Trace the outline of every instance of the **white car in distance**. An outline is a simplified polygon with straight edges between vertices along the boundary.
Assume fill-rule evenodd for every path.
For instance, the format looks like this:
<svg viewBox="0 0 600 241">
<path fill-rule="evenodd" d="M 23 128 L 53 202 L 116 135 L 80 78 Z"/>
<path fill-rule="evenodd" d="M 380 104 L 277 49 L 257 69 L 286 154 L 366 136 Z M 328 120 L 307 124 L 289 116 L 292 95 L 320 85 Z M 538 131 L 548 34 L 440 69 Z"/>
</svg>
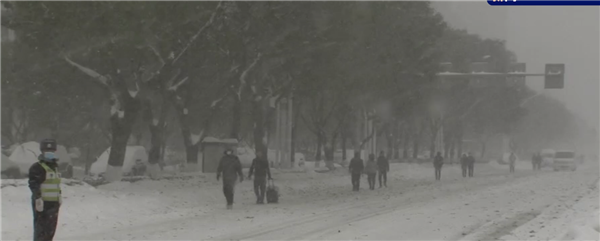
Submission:
<svg viewBox="0 0 600 241">
<path fill-rule="evenodd" d="M 565 170 L 569 170 L 574 171 L 577 169 L 577 165 L 576 156 L 574 151 L 570 151 L 564 150 L 566 151 L 556 151 L 554 155 L 554 160 L 552 164 L 554 171 Z"/>
</svg>

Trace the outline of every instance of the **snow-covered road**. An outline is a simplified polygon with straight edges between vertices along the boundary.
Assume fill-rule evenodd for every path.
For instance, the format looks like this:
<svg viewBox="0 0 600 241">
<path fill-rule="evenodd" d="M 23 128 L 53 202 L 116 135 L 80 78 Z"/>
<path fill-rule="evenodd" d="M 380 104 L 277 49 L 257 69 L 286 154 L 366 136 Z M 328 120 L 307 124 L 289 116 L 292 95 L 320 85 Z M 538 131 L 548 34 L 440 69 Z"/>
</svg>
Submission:
<svg viewBox="0 0 600 241">
<path fill-rule="evenodd" d="M 61 240 L 150 240 L 208 240 L 237 240 L 244 239 L 267 240 L 312 240 L 316 239 L 339 240 L 357 239 L 380 240 L 435 240 L 552 239 L 565 232 L 550 223 L 564 212 L 558 211 L 563 206 L 572 207 L 580 198 L 598 202 L 598 166 L 582 168 L 576 172 L 561 172 L 520 170 L 511 175 L 503 168 L 485 168 L 476 173 L 476 177 L 464 179 L 458 175 L 458 167 L 449 166 L 445 171 L 442 182 L 434 182 L 432 177 L 403 179 L 410 174 L 405 172 L 403 176 L 392 175 L 387 188 L 370 191 L 363 188 L 359 193 L 352 193 L 345 177 L 327 180 L 330 184 L 309 189 L 303 189 L 277 205 L 256 205 L 252 203 L 252 194 L 245 189 L 233 210 L 228 211 L 219 207 L 208 211 L 200 207 L 189 209 L 186 214 L 176 218 L 149 220 L 139 225 L 126 225 L 108 230 L 99 230 L 76 234 L 58 233 L 57 238 Z M 548 213 L 548 209 L 554 210 L 554 215 Z M 337 179 L 344 179 L 344 184 Z"/>
</svg>

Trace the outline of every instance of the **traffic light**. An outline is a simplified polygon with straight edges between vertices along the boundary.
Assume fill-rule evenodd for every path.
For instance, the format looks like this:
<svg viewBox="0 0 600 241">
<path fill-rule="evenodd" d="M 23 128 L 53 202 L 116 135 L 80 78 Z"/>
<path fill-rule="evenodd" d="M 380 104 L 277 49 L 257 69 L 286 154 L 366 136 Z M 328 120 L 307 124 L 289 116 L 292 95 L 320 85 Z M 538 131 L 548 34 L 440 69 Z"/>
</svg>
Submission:
<svg viewBox="0 0 600 241">
<path fill-rule="evenodd" d="M 564 81 L 565 65 L 563 64 L 546 64 L 545 69 L 545 83 L 544 88 L 547 89 L 563 89 L 564 87 Z"/>
</svg>

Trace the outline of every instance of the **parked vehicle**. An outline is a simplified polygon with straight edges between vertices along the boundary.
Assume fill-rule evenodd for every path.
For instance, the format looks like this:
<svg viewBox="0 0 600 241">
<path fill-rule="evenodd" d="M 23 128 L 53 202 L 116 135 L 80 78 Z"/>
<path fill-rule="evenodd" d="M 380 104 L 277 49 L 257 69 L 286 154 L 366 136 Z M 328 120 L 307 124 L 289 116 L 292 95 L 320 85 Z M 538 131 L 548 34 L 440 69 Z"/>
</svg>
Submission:
<svg viewBox="0 0 600 241">
<path fill-rule="evenodd" d="M 568 170 L 575 171 L 577 168 L 577 163 L 576 156 L 574 151 L 570 151 L 566 150 L 564 151 L 557 151 L 554 156 L 554 160 L 552 165 L 554 170 L 555 171 L 564 170 Z"/>
<path fill-rule="evenodd" d="M 556 152 L 555 150 L 551 149 L 545 149 L 541 151 L 542 160 L 541 167 L 541 168 L 548 167 L 552 167 L 554 160 L 554 156 Z"/>
</svg>

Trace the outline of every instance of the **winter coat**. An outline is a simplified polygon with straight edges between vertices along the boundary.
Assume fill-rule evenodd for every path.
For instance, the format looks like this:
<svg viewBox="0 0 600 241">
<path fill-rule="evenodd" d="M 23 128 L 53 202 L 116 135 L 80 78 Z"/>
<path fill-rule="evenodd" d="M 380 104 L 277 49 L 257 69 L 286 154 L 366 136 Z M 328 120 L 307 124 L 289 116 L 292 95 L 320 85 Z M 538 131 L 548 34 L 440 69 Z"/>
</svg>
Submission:
<svg viewBox="0 0 600 241">
<path fill-rule="evenodd" d="M 441 167 L 443 164 L 443 160 L 444 160 L 442 156 L 438 155 L 434 157 L 434 166 L 439 167 Z"/>
<path fill-rule="evenodd" d="M 509 162 L 512 164 L 514 164 L 516 160 L 516 156 L 514 155 L 510 155 L 509 158 Z"/>
<path fill-rule="evenodd" d="M 377 164 L 379 172 L 389 172 L 389 162 L 385 156 L 379 156 L 377 160 Z"/>
<path fill-rule="evenodd" d="M 369 174 L 376 174 L 378 169 L 378 167 L 377 163 L 373 160 L 372 161 L 368 161 L 366 167 L 364 171 L 364 173 Z"/>
<path fill-rule="evenodd" d="M 354 157 L 350 162 L 349 167 L 349 171 L 353 174 L 361 174 L 363 171 L 365 167 L 364 166 L 363 160 L 357 157 Z"/>
<path fill-rule="evenodd" d="M 469 162 L 469 157 L 467 156 L 462 156 L 460 160 L 462 166 L 467 166 Z"/>
<path fill-rule="evenodd" d="M 37 159 L 41 160 L 35 163 L 29 168 L 28 181 L 29 187 L 31 191 L 32 195 L 32 200 L 34 200 L 42 197 L 41 189 L 41 185 L 46 181 L 46 171 L 40 163 L 43 158 L 41 154 Z M 46 162 L 45 160 L 45 164 L 53 170 L 58 171 L 58 164 L 54 161 Z"/>
<path fill-rule="evenodd" d="M 269 179 L 271 179 L 271 176 L 269 164 L 267 160 L 262 158 L 255 158 L 252 162 L 251 166 L 249 170 L 249 175 L 247 176 L 251 177 L 254 174 L 256 178 L 264 178 L 268 176 Z"/>
<path fill-rule="evenodd" d="M 237 181 L 238 175 L 243 178 L 242 168 L 241 163 L 238 157 L 234 155 L 226 155 L 221 158 L 217 170 L 217 177 L 222 177 L 224 183 L 234 183 Z"/>
<path fill-rule="evenodd" d="M 467 162 L 468 165 L 474 165 L 475 161 L 475 158 L 473 156 L 469 155 L 467 158 L 468 161 Z"/>
</svg>

